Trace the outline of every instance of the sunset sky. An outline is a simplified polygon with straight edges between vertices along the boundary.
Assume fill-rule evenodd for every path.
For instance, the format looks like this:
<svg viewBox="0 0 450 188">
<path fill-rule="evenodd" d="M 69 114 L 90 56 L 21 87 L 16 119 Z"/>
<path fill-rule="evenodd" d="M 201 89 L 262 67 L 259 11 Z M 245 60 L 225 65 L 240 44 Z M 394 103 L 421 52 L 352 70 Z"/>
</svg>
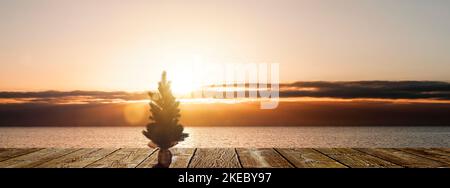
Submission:
<svg viewBox="0 0 450 188">
<path fill-rule="evenodd" d="M 206 66 L 215 64 L 236 63 L 279 63 L 279 105 L 273 109 L 263 111 L 257 101 L 238 100 L 230 101 L 177 96 L 181 101 L 182 123 L 188 126 L 291 126 L 314 125 L 424 125 L 449 125 L 450 101 L 450 21 L 450 1 L 376 0 L 304 1 L 299 0 L 267 1 L 262 0 L 234 1 L 153 1 L 135 0 L 127 1 L 105 0 L 1 0 L 0 5 L 0 126 L 120 126 L 127 125 L 142 126 L 148 122 L 148 97 L 146 91 L 156 89 L 163 70 L 167 70 L 174 94 L 186 92 L 188 97 L 197 86 L 188 82 L 197 75 L 192 72 L 192 63 L 199 62 Z M 204 80 L 214 83 L 213 75 L 221 74 L 207 71 Z"/>
<path fill-rule="evenodd" d="M 0 7 L 0 91 L 83 90 L 119 91 L 142 91 L 155 87 L 162 70 L 168 70 L 174 83 L 182 81 L 185 76 L 178 64 L 186 64 L 195 59 L 200 59 L 204 62 L 273 62 L 280 63 L 280 80 L 284 83 L 299 81 L 380 80 L 427 80 L 450 81 L 450 61 L 450 2 L 442 0 L 426 1 L 400 0 L 394 1 L 388 0 L 366 1 L 357 0 L 327 1 L 193 1 L 186 3 L 182 1 L 132 1 L 96 0 L 90 1 L 68 0 L 1 0 Z"/>
</svg>

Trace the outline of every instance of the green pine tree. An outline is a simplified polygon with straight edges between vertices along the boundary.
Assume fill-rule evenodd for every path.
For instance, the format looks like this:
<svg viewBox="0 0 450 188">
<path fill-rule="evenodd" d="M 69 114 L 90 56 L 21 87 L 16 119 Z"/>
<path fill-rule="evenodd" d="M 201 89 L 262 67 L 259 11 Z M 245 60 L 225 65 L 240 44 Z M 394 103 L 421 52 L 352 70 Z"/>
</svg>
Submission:
<svg viewBox="0 0 450 188">
<path fill-rule="evenodd" d="M 162 149 L 167 149 L 175 145 L 179 142 L 184 140 L 188 135 L 187 133 L 183 133 L 183 126 L 179 124 L 180 112 L 179 107 L 179 103 L 173 95 L 170 86 L 170 82 L 166 78 L 166 74 L 165 70 L 162 74 L 162 78 L 159 83 L 158 92 L 155 93 L 149 92 L 150 100 L 151 98 L 150 106 L 150 110 L 151 114 L 150 118 L 151 122 L 147 125 L 146 130 L 143 131 L 143 134 L 149 139 L 158 147 Z"/>
</svg>

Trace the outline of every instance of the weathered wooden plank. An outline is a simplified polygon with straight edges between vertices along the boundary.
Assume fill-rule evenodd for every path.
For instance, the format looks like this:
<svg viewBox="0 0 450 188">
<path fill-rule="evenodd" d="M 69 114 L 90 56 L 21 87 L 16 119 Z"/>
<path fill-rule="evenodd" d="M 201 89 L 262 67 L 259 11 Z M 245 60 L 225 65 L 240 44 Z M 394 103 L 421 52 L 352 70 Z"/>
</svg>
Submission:
<svg viewBox="0 0 450 188">
<path fill-rule="evenodd" d="M 241 166 L 239 163 L 236 152 L 233 148 L 198 148 L 195 153 L 191 160 L 191 161 L 188 167 L 191 168 L 240 168 Z"/>
<path fill-rule="evenodd" d="M 448 153 L 450 153 L 450 148 L 433 148 L 436 149 L 440 149 L 447 152 Z"/>
<path fill-rule="evenodd" d="M 300 168 L 346 168 L 348 167 L 344 165 L 313 149 L 309 148 L 276 148 L 277 151 L 292 163 L 295 167 Z"/>
<path fill-rule="evenodd" d="M 398 148 L 398 150 L 404 151 L 408 153 L 410 153 L 423 157 L 441 162 L 443 163 L 450 164 L 450 156 L 446 155 L 442 155 L 439 151 L 433 151 L 432 149 L 418 148 Z"/>
<path fill-rule="evenodd" d="M 236 150 L 238 157 L 239 160 L 243 168 L 292 168 L 293 166 L 285 159 L 273 149 L 271 148 L 237 148 Z"/>
<path fill-rule="evenodd" d="M 170 168 L 187 168 L 189 164 L 189 163 L 193 156 L 195 152 L 195 148 L 173 148 L 172 151 L 174 157 L 172 158 L 172 162 L 170 166 Z"/>
<path fill-rule="evenodd" d="M 37 151 L 24 155 L 23 155 L 13 158 L 0 162 L 0 167 L 7 168 L 28 168 L 36 166 L 53 159 L 66 155 L 80 149 L 69 148 L 71 149 L 69 149 L 47 148 Z"/>
<path fill-rule="evenodd" d="M 158 152 L 159 150 L 158 149 L 156 150 L 150 155 L 145 159 L 144 160 L 144 161 L 137 166 L 135 167 L 138 168 L 154 168 L 152 167 L 158 163 L 157 159 L 158 157 Z"/>
<path fill-rule="evenodd" d="M 154 149 L 144 148 L 121 148 L 113 153 L 85 167 L 90 168 L 134 168 L 138 165 L 151 154 L 154 152 Z"/>
<path fill-rule="evenodd" d="M 34 152 L 43 149 L 41 148 L 0 148 L 0 161 L 2 161 L 19 156 Z"/>
<path fill-rule="evenodd" d="M 172 162 L 169 168 L 187 168 L 190 160 L 194 153 L 195 149 L 196 148 L 171 148 L 170 150 L 172 154 Z M 155 165 L 157 164 L 157 159 L 158 151 L 155 151 L 155 152 L 145 159 L 142 163 L 137 166 L 137 168 L 151 168 Z"/>
<path fill-rule="evenodd" d="M 119 149 L 107 148 L 85 148 L 80 150 L 79 150 L 59 158 L 51 160 L 40 165 L 35 167 L 42 168 L 82 168 L 101 159 Z"/>
<path fill-rule="evenodd" d="M 444 167 L 448 167 L 448 164 L 443 163 L 432 160 L 412 154 L 398 150 L 390 148 L 358 148 L 357 150 L 361 151 L 366 153 L 383 159 L 391 162 L 405 167 L 418 168 L 425 168 Z"/>
<path fill-rule="evenodd" d="M 334 159 L 350 167 L 355 168 L 400 168 L 400 166 L 395 164 L 376 157 L 366 154 L 350 148 L 318 148 L 317 150 Z"/>
<path fill-rule="evenodd" d="M 241 148 L 237 149 L 229 148 L 202 148 L 198 149 L 190 148 L 173 148 L 171 150 L 173 155 L 171 168 L 183 168 L 188 167 L 193 168 L 216 167 L 220 168 L 235 167 L 266 167 L 308 167 L 359 167 L 424 167 L 428 168 L 439 167 L 450 167 L 450 148 L 403 148 L 389 149 L 377 148 L 373 149 L 363 148 L 354 149 L 348 148 L 322 148 L 317 150 L 310 148 L 294 148 L 274 149 L 270 148 L 256 149 L 251 149 Z M 47 149 L 27 148 L 22 149 L 16 148 L 0 148 L 0 167 L 44 167 L 65 168 L 100 167 L 135 167 L 144 168 L 153 166 L 157 161 L 157 153 L 149 149 L 135 149 L 131 148 L 121 149 L 98 149 L 94 148 L 76 149 L 68 149 L 46 148 Z"/>
<path fill-rule="evenodd" d="M 427 148 L 427 151 L 431 151 L 435 153 L 437 153 L 441 155 L 443 155 L 450 156 L 450 148 Z"/>
</svg>

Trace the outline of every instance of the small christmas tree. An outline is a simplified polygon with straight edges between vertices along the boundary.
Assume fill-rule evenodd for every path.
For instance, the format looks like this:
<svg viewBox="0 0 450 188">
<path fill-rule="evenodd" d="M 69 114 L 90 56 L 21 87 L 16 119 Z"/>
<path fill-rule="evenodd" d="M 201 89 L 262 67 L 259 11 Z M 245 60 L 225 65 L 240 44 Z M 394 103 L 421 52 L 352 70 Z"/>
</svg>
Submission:
<svg viewBox="0 0 450 188">
<path fill-rule="evenodd" d="M 154 93 L 148 92 L 151 100 L 150 105 L 150 110 L 151 114 L 150 118 L 151 122 L 147 126 L 143 133 L 150 140 L 149 146 L 154 148 L 159 147 L 158 160 L 158 164 L 154 167 L 168 167 L 171 162 L 171 154 L 168 149 L 174 146 L 179 142 L 184 140 L 188 135 L 187 133 L 183 133 L 183 126 L 179 122 L 180 114 L 179 103 L 173 95 L 170 86 L 170 82 L 166 78 L 166 74 L 165 70 L 162 74 L 162 78 L 159 83 L 158 92 Z"/>
</svg>

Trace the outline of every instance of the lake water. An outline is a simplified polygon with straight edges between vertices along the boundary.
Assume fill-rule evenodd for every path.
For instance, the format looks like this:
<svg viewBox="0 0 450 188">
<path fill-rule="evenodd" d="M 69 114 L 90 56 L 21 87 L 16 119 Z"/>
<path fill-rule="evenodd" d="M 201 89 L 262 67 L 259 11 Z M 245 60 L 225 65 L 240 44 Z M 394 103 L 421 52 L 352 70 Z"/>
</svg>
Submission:
<svg viewBox="0 0 450 188">
<path fill-rule="evenodd" d="M 450 147 L 450 127 L 189 127 L 185 129 L 191 136 L 185 141 L 180 143 L 177 147 Z M 0 147 L 117 147 L 146 147 L 147 140 L 141 133 L 143 128 L 135 127 L 25 127 L 0 127 Z"/>
</svg>

